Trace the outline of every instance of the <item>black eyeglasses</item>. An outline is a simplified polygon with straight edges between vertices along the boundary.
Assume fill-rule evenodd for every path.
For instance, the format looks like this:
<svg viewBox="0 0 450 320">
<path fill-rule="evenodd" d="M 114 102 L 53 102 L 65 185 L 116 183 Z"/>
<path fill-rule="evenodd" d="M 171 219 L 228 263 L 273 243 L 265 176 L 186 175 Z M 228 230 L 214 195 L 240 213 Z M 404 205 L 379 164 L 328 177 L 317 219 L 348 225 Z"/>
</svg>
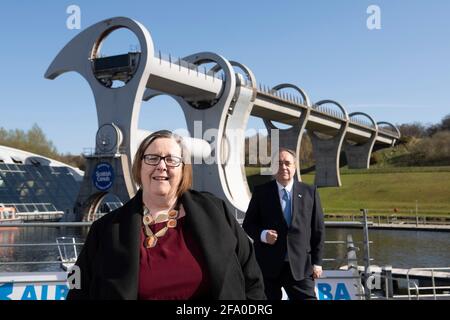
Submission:
<svg viewBox="0 0 450 320">
<path fill-rule="evenodd" d="M 152 154 L 147 154 L 143 156 L 143 159 L 145 164 L 155 166 L 159 164 L 161 160 L 164 160 L 166 166 L 171 167 L 178 167 L 182 162 L 182 158 L 176 156 L 168 155 L 170 156 L 165 156 L 163 157 L 158 155 Z"/>
</svg>

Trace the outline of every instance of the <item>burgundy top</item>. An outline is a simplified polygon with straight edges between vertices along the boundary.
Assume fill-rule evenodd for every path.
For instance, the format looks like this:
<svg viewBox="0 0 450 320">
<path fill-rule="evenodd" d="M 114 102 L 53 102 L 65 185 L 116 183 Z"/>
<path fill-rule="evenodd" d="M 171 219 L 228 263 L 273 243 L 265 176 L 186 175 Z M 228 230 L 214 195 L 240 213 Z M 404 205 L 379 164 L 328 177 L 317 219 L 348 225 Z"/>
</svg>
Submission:
<svg viewBox="0 0 450 320">
<path fill-rule="evenodd" d="M 208 293 L 207 276 L 205 269 L 205 264 L 199 249 L 188 232 L 184 232 L 185 217 L 182 217 L 177 220 L 177 226 L 168 230 L 165 235 L 159 238 L 155 247 L 147 249 L 144 244 L 145 236 L 143 228 L 141 228 L 140 262 L 139 279 L 138 299 L 143 300 L 176 300 L 199 299 L 206 298 Z M 151 230 L 155 233 L 167 225 L 165 221 L 151 226 Z"/>
</svg>

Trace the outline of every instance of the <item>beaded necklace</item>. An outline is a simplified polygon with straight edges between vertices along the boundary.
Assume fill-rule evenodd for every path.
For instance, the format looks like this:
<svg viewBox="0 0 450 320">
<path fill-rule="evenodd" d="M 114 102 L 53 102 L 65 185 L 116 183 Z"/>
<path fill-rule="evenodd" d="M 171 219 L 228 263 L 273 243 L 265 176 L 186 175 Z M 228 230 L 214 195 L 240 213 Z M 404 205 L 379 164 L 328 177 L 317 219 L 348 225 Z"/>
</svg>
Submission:
<svg viewBox="0 0 450 320">
<path fill-rule="evenodd" d="M 152 248 L 156 246 L 158 239 L 164 236 L 170 228 L 175 228 L 177 225 L 177 219 L 179 215 L 179 207 L 180 205 L 178 201 L 174 208 L 165 213 L 160 214 L 154 218 L 150 213 L 150 211 L 143 203 L 143 221 L 144 231 L 146 235 L 145 244 L 146 248 Z M 150 225 L 166 221 L 167 220 L 166 226 L 162 228 L 162 229 L 155 233 L 150 229 Z"/>
</svg>

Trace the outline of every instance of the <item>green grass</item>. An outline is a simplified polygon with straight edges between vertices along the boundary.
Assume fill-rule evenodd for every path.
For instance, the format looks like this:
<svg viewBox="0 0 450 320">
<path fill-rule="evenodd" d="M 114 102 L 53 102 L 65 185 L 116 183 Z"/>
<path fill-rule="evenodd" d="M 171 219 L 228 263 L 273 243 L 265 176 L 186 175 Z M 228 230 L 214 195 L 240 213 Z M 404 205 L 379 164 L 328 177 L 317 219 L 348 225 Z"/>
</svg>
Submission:
<svg viewBox="0 0 450 320">
<path fill-rule="evenodd" d="M 345 169 L 341 170 L 342 187 L 319 188 L 322 204 L 326 213 L 358 213 L 361 208 L 369 209 L 369 213 L 376 213 L 393 214 L 395 208 L 398 214 L 414 214 L 417 200 L 419 214 L 442 215 L 450 215 L 450 167 L 386 167 L 366 170 L 353 170 Z M 251 190 L 253 189 L 252 184 L 258 184 L 270 180 L 271 176 L 257 176 L 258 168 L 247 168 L 248 180 Z M 314 173 L 301 176 L 303 181 L 310 184 L 314 184 Z"/>
<path fill-rule="evenodd" d="M 427 172 L 450 172 L 450 166 L 433 166 L 425 167 L 427 166 L 421 167 L 377 167 L 371 166 L 370 170 L 364 169 L 349 169 L 346 167 L 341 168 L 340 171 L 341 175 L 350 174 L 370 174 L 391 173 L 404 173 Z"/>
</svg>

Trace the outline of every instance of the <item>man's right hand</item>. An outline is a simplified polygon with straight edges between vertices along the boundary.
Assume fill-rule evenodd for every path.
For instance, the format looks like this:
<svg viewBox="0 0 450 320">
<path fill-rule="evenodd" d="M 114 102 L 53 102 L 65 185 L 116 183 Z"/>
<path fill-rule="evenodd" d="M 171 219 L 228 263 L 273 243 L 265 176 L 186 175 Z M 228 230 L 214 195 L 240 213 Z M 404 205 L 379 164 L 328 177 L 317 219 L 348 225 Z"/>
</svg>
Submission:
<svg viewBox="0 0 450 320">
<path fill-rule="evenodd" d="M 273 245 L 277 240 L 278 235 L 276 230 L 268 230 L 266 234 L 266 242 L 269 244 Z"/>
</svg>

